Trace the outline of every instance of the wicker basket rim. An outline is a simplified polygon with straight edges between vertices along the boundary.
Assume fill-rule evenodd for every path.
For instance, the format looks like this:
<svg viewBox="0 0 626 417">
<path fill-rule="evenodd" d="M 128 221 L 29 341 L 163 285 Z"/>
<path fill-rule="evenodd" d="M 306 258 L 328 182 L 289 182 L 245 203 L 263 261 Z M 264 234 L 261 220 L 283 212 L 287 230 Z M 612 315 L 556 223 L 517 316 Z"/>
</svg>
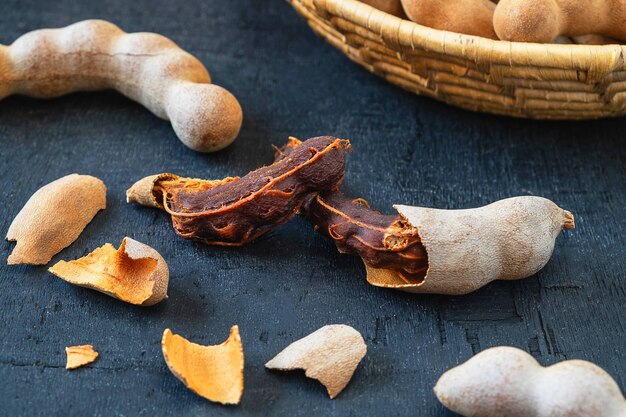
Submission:
<svg viewBox="0 0 626 417">
<path fill-rule="evenodd" d="M 327 12 L 355 23 L 381 36 L 386 42 L 413 49 L 418 46 L 427 50 L 464 59 L 472 59 L 478 65 L 482 64 L 489 65 L 496 63 L 512 66 L 536 66 L 589 71 L 606 73 L 624 69 L 624 52 L 626 47 L 618 44 L 604 45 L 558 44 L 544 44 L 502 41 L 439 30 L 417 24 L 409 20 L 399 18 L 356 0 L 287 0 L 293 2 L 308 3 L 323 14 Z"/>
</svg>

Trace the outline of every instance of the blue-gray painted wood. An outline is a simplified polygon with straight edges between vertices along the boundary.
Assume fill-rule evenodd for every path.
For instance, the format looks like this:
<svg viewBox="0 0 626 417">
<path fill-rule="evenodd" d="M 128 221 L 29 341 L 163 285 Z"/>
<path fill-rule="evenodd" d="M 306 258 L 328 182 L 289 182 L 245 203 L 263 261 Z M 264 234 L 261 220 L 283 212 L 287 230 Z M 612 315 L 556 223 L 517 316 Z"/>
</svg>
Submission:
<svg viewBox="0 0 626 417">
<path fill-rule="evenodd" d="M 274 416 L 453 416 L 439 404 L 431 389 L 441 373 L 489 346 L 510 345 L 526 349 L 544 364 L 575 358 L 593 361 L 613 375 L 622 389 L 626 389 L 626 237 L 626 119 L 579 122 L 541 122 L 470 113 L 401 90 L 366 72 L 313 34 L 285 1 L 257 2 L 252 0 L 152 1 L 3 0 L 0 16 L 0 42 L 8 44 L 24 32 L 43 27 L 59 27 L 87 18 L 107 18 L 128 31 L 156 31 L 168 36 L 205 63 L 216 83 L 229 89 L 240 99 L 245 115 L 241 137 L 229 148 L 212 156 L 195 153 L 180 144 L 169 124 L 116 93 L 77 94 L 49 101 L 12 97 L 0 102 L 1 233 L 35 190 L 46 183 L 72 172 L 95 175 L 108 185 L 107 209 L 98 214 L 77 241 L 52 260 L 74 259 L 109 241 L 117 246 L 125 235 L 154 246 L 168 261 L 171 269 L 170 299 L 154 308 L 139 308 L 69 284 L 49 274 L 45 267 L 5 266 L 12 244 L 0 244 L 0 416 L 216 416 L 221 415 Z M 138 178 L 162 171 L 207 178 L 241 175 L 272 160 L 271 144 L 283 144 L 290 134 L 300 138 L 325 134 L 351 138 L 353 148 L 343 189 L 387 212 L 393 202 L 448 208 L 474 207 L 513 195 L 542 195 L 575 213 L 578 228 L 559 237 L 553 259 L 542 272 L 524 281 L 495 283 L 464 297 L 417 296 L 369 287 L 360 260 L 338 254 L 332 243 L 299 217 L 244 248 L 207 247 L 176 237 L 166 213 L 125 204 L 124 191 Z M 160 349 L 161 332 L 167 327 L 200 344 L 222 343 L 233 323 L 240 326 L 245 352 L 245 392 L 240 406 L 224 407 L 207 402 L 186 389 L 166 368 Z M 275 373 L 264 370 L 264 363 L 291 342 L 324 325 L 342 322 L 356 327 L 368 342 L 368 353 L 347 389 L 335 400 L 329 400 L 322 386 L 298 373 Z M 66 372 L 64 346 L 91 343 L 101 355 L 90 367 Z"/>
</svg>

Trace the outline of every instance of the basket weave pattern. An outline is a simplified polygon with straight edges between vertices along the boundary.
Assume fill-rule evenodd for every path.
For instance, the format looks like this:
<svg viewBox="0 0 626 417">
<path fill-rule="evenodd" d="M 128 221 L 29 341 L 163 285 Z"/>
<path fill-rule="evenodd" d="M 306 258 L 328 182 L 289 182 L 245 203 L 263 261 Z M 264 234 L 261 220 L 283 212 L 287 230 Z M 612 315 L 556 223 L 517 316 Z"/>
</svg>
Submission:
<svg viewBox="0 0 626 417">
<path fill-rule="evenodd" d="M 432 29 L 388 14 L 355 0 L 287 0 L 306 20 L 314 31 L 354 61 L 390 82 L 417 94 L 425 95 L 467 109 L 511 116 L 544 119 L 587 119 L 626 115 L 626 70 L 624 62 L 624 47 L 619 45 L 594 46 L 582 45 L 540 44 L 498 41 Z"/>
</svg>

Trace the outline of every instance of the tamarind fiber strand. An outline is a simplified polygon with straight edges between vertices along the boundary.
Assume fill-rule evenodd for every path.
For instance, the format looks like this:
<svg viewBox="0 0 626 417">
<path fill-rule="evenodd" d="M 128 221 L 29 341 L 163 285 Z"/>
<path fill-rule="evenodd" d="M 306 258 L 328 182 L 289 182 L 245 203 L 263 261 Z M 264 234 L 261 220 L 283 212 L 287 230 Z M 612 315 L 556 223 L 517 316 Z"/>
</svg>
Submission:
<svg viewBox="0 0 626 417">
<path fill-rule="evenodd" d="M 525 118 L 546 119 L 590 119 L 626 115 L 626 66 L 624 58 L 625 45 L 577 45 L 537 44 L 494 40 L 433 29 L 383 12 L 356 0 L 287 0 L 301 16 L 305 18 L 311 29 L 353 61 L 390 82 L 416 94 L 423 95 L 470 110 Z"/>
</svg>

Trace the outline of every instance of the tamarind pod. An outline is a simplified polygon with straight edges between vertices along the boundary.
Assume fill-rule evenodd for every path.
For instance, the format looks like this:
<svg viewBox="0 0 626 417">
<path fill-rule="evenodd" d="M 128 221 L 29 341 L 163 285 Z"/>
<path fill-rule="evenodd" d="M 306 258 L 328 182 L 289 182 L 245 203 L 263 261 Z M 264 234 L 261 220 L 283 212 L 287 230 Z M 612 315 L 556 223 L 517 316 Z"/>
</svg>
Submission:
<svg viewBox="0 0 626 417">
<path fill-rule="evenodd" d="M 408 292 L 459 295 L 474 291 L 495 280 L 517 280 L 532 276 L 546 265 L 552 254 L 556 239 L 562 229 L 574 229 L 574 218 L 570 212 L 562 209 L 548 199 L 532 196 L 523 196 L 505 199 L 479 208 L 460 210 L 446 210 L 398 205 L 393 206 L 408 223 L 417 229 L 428 258 L 428 270 L 422 282 L 408 284 L 392 270 L 376 269 L 366 265 L 369 282 L 374 285 L 400 289 Z"/>
<path fill-rule="evenodd" d="M 548 43 L 559 35 L 574 36 L 593 34 L 619 39 L 626 39 L 626 4 L 620 0 L 501 0 L 495 9 L 493 21 L 495 30 L 500 39 L 514 41 Z"/>
<path fill-rule="evenodd" d="M 295 215 L 308 195 L 322 191 L 336 189 L 344 176 L 346 152 L 349 148 L 349 141 L 327 136 L 308 139 L 295 148 L 289 156 L 274 163 L 251 172 L 242 178 L 229 177 L 218 181 L 209 181 L 178 177 L 172 174 L 162 174 L 145 178 L 137 182 L 127 192 L 128 203 L 137 203 L 163 209 L 171 215 L 175 230 L 182 237 L 216 245 L 239 246 L 251 241 L 275 227 L 285 222 Z"/>
<path fill-rule="evenodd" d="M 581 360 L 566 360 L 547 367 L 542 367 L 532 356 L 517 348 L 501 346 L 482 351 L 463 364 L 449 370 L 441 376 L 434 388 L 435 393 L 442 404 L 453 411 L 464 416 L 497 417 L 503 416 L 512 417 L 626 417 L 626 402 L 618 386 L 608 373 L 593 363 Z"/>
<path fill-rule="evenodd" d="M 224 88 L 211 84 L 210 75 L 202 63 L 166 37 L 153 33 L 126 33 L 113 24 L 102 20 L 85 20 L 60 29 L 41 29 L 24 34 L 9 46 L 0 45 L 0 99 L 13 94 L 19 94 L 39 98 L 51 98 L 75 92 L 113 89 L 142 104 L 157 116 L 170 121 L 177 135 L 186 146 L 201 152 L 217 151 L 229 145 L 237 137 L 242 121 L 242 110 L 236 98 Z"/>
<path fill-rule="evenodd" d="M 436 29 L 471 35 L 479 36 L 492 39 L 498 39 L 493 26 L 493 14 L 496 6 L 491 0 L 402 0 L 403 8 L 410 20 L 422 25 Z"/>
</svg>

